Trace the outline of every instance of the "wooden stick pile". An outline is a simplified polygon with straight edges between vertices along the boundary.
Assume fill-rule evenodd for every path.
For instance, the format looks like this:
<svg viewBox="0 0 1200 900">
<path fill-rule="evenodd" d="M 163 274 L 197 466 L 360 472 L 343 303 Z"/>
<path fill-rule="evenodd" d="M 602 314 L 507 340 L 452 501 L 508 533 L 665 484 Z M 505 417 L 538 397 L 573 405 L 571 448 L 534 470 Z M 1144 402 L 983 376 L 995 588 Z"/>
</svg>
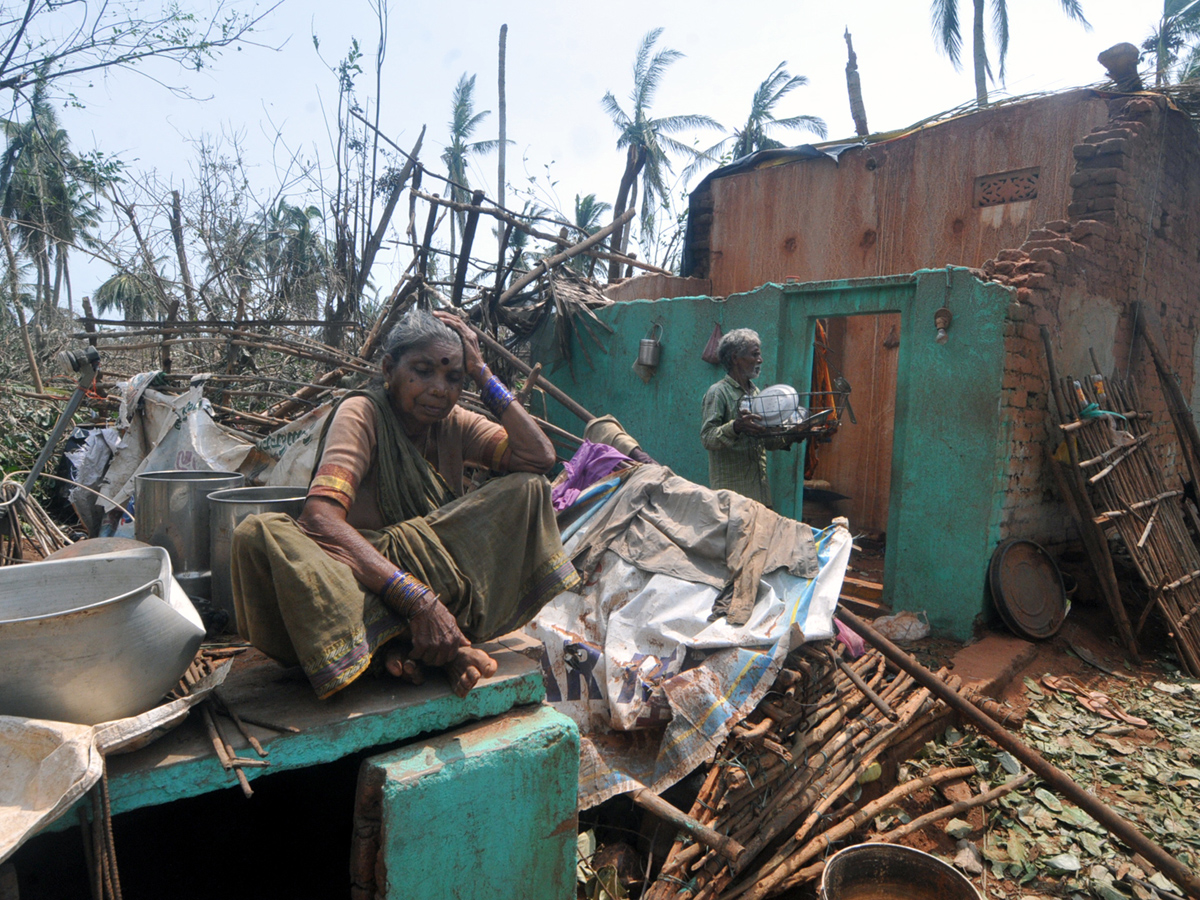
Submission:
<svg viewBox="0 0 1200 900">
<path fill-rule="evenodd" d="M 813 865 L 832 843 L 843 840 L 888 806 L 918 790 L 940 782 L 975 774 L 975 768 L 947 770 L 902 784 L 878 800 L 860 807 L 849 799 L 858 784 L 879 777 L 879 757 L 945 713 L 945 707 L 907 673 L 893 674 L 880 653 L 872 649 L 858 659 L 847 663 L 828 641 L 805 645 L 790 656 L 768 697 L 733 733 L 714 761 L 689 815 L 742 848 L 734 860 L 688 834 L 675 842 L 656 881 L 644 895 L 651 900 L 703 900 L 770 897 L 819 876 L 821 864 Z M 924 823 L 957 814 L 949 806 Z M 1009 791 L 1024 782 L 1017 778 L 1004 787 Z M 899 830 L 883 838 L 893 840 L 907 833 Z M 957 690 L 959 682 L 952 676 L 946 680 Z"/>
<path fill-rule="evenodd" d="M 1137 626 L 1139 632 L 1152 608 L 1160 609 L 1181 662 L 1191 675 L 1200 677 L 1200 550 L 1188 528 L 1187 517 L 1192 517 L 1194 526 L 1200 534 L 1200 519 L 1182 490 L 1169 487 L 1164 481 L 1162 465 L 1152 445 L 1149 414 L 1141 411 L 1136 386 L 1131 379 L 1102 380 L 1099 375 L 1080 379 L 1064 379 L 1058 387 L 1068 422 L 1060 427 L 1077 446 L 1078 470 L 1085 479 L 1095 512 L 1093 521 L 1102 528 L 1112 526 L 1118 531 L 1152 597 Z M 1088 409 L 1090 404 L 1119 414 L 1122 418 L 1100 415 Z"/>
</svg>

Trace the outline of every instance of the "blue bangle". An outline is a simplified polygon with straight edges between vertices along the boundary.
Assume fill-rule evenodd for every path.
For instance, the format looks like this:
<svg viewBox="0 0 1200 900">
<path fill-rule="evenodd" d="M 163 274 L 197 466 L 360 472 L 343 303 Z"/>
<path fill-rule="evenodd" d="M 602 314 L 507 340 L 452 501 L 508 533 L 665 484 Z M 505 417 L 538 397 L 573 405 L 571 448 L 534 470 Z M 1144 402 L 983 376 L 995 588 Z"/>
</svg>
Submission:
<svg viewBox="0 0 1200 900">
<path fill-rule="evenodd" d="M 420 611 L 426 600 L 432 593 L 429 588 L 409 574 L 398 569 L 385 584 L 380 594 L 386 605 L 407 618 L 411 618 Z"/>
<path fill-rule="evenodd" d="M 496 417 L 500 418 L 508 407 L 514 401 L 514 396 L 491 371 L 484 367 L 483 373 L 484 377 L 481 387 L 481 400 Z"/>
</svg>

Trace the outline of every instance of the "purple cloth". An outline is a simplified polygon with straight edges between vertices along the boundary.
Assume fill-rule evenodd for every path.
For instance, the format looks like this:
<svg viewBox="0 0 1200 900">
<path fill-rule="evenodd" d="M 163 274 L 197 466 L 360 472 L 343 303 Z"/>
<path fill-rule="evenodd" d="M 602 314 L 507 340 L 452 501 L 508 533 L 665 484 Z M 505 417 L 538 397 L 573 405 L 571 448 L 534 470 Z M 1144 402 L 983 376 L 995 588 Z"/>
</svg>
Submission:
<svg viewBox="0 0 1200 900">
<path fill-rule="evenodd" d="M 836 627 L 837 639 L 846 646 L 852 659 L 856 659 L 865 653 L 865 644 L 862 638 L 856 633 L 839 620 L 835 619 L 834 623 Z"/>
<path fill-rule="evenodd" d="M 629 457 L 609 445 L 593 443 L 585 440 L 575 454 L 565 465 L 568 478 L 552 489 L 552 500 L 555 511 L 560 511 L 572 505 L 582 492 L 595 483 L 610 475 L 618 466 L 631 461 Z"/>
</svg>

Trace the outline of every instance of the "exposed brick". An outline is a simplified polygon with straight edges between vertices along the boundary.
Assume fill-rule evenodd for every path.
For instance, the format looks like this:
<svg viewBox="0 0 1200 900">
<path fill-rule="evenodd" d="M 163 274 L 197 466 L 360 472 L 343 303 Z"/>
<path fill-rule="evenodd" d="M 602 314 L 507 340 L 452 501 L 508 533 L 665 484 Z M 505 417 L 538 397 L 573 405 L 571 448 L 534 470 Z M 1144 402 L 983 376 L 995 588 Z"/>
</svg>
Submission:
<svg viewBox="0 0 1200 900">
<path fill-rule="evenodd" d="M 1103 223 L 1098 221 L 1085 219 L 1075 223 L 1071 230 L 1071 236 L 1073 240 L 1078 241 L 1082 238 L 1092 235 L 1098 236 L 1102 238 L 1107 238 L 1109 234 L 1109 227 Z"/>
<path fill-rule="evenodd" d="M 1027 254 L 1023 251 L 1019 249 L 1001 249 L 997 255 L 997 260 L 1004 261 L 1019 261 L 1027 258 Z"/>
<path fill-rule="evenodd" d="M 1053 231 L 1060 234 L 1064 234 L 1070 231 L 1072 227 L 1071 223 L 1066 220 L 1055 220 L 1044 223 L 1043 228 L 1046 230 Z"/>
<path fill-rule="evenodd" d="M 1019 303 L 1010 303 L 1007 309 L 1007 316 L 1009 320 L 1017 322 L 1023 322 L 1027 320 L 1029 311 L 1027 306 L 1023 305 Z"/>
<path fill-rule="evenodd" d="M 1035 260 L 1047 262 L 1057 266 L 1064 266 L 1068 263 L 1068 258 L 1066 254 L 1059 250 L 1048 247 L 1039 247 L 1030 251 L 1031 258 Z"/>
<path fill-rule="evenodd" d="M 1033 253 L 1033 249 L 1044 248 L 1051 248 L 1066 253 L 1072 252 L 1075 246 L 1071 240 L 1065 237 L 1061 237 L 1054 239 L 1026 240 L 1022 245 L 1022 249 L 1026 251 L 1031 258 L 1036 258 Z"/>
<path fill-rule="evenodd" d="M 1096 146 L 1096 155 L 1099 156 L 1110 154 L 1128 154 L 1130 151 L 1130 141 L 1125 138 L 1112 138 L 1098 143 Z"/>
<path fill-rule="evenodd" d="M 1075 217 L 1088 215 L 1092 210 L 1090 204 L 1086 201 L 1072 201 L 1067 208 L 1068 215 Z"/>
<path fill-rule="evenodd" d="M 1126 128 L 1117 128 L 1094 132 L 1084 138 L 1084 142 L 1090 144 L 1100 144 L 1111 139 L 1122 140 L 1127 139 L 1132 136 L 1132 132 Z"/>
<path fill-rule="evenodd" d="M 1011 275 L 1015 272 L 1018 263 L 1012 262 L 1004 261 L 994 263 L 994 270 L 997 274 L 1006 276 Z"/>
<path fill-rule="evenodd" d="M 1080 144 L 1073 146 L 1072 151 L 1073 155 L 1076 160 L 1092 159 L 1096 154 L 1096 145 L 1090 144 Z"/>
<path fill-rule="evenodd" d="M 1053 267 L 1050 263 L 1033 259 L 1015 265 L 1019 275 L 1023 275 L 1035 273 L 1040 273 L 1046 275 L 1052 275 L 1054 271 Z"/>
<path fill-rule="evenodd" d="M 1123 187 L 1115 183 L 1085 185 L 1075 189 L 1073 193 L 1074 200 L 1087 200 L 1095 198 L 1105 198 L 1109 197 L 1122 198 L 1124 194 Z"/>
</svg>

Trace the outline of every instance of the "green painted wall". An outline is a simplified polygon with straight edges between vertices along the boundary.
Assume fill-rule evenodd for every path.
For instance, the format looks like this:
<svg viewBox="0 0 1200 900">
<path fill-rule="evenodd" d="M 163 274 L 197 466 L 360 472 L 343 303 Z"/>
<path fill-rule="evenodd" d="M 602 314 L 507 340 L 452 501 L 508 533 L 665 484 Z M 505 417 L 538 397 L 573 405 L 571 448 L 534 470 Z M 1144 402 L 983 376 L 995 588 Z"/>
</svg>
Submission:
<svg viewBox="0 0 1200 900">
<path fill-rule="evenodd" d="M 527 898 L 531 900 L 569 900 L 575 893 L 579 734 L 573 721 L 545 705 L 517 711 L 366 760 L 360 778 L 382 784 L 382 830 L 376 874 L 386 877 L 386 887 L 377 883 L 377 896 L 409 900 L 475 900 L 479 898 Z"/>
<path fill-rule="evenodd" d="M 1000 492 L 1004 487 L 999 397 L 1004 363 L 1004 322 L 1010 291 L 997 285 L 980 282 L 965 269 L 925 270 L 905 276 L 803 284 L 771 285 L 718 302 L 706 297 L 616 304 L 596 314 L 615 331 L 610 336 L 597 329 L 606 352 L 589 342 L 590 367 L 575 338 L 572 363 L 554 362 L 552 334 L 535 339 L 534 359 L 551 360 L 551 379 L 595 415 L 614 414 L 651 455 L 690 480 L 707 485 L 707 456 L 698 438 L 701 401 L 706 388 L 724 374 L 699 358 L 714 326 L 755 328 L 763 339 L 764 364 L 759 386 L 786 381 L 803 391 L 809 387 L 816 318 L 899 311 L 901 329 L 884 595 L 896 609 L 925 610 L 935 631 L 965 640 L 984 607 L 986 566 L 999 535 Z M 776 507 L 782 514 L 797 517 L 802 507 L 802 452 L 798 449 L 771 454 L 770 472 Z M 632 369 L 639 342 L 656 322 L 664 326 L 661 365 L 647 384 Z M 947 344 L 936 345 L 932 314 L 944 304 L 955 314 Z M 580 422 L 550 400 L 550 420 L 579 434 Z"/>
</svg>

